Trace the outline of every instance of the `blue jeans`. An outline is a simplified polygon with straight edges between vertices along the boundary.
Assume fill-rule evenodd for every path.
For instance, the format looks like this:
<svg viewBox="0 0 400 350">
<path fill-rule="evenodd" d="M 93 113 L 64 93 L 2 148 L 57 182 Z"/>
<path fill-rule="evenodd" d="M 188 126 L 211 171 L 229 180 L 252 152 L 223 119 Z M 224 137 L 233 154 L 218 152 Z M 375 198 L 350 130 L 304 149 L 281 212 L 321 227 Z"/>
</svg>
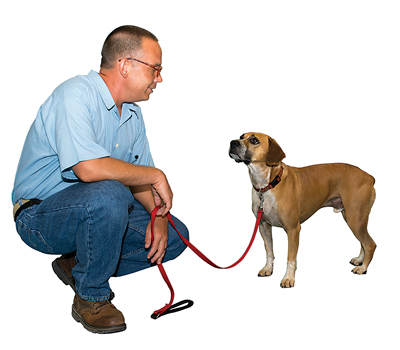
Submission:
<svg viewBox="0 0 400 350">
<path fill-rule="evenodd" d="M 147 250 L 144 249 L 146 228 L 150 220 L 150 216 L 140 203 L 134 199 L 130 191 L 118 181 L 108 180 L 91 183 L 79 183 L 71 186 L 55 194 L 38 204 L 23 210 L 19 215 L 16 222 L 17 230 L 23 241 L 29 246 L 34 249 L 47 254 L 64 254 L 76 251 L 77 264 L 72 271 L 77 292 L 81 298 L 94 301 L 107 300 L 110 294 L 109 278 L 113 276 L 122 276 L 148 268 L 153 265 L 147 259 Z M 168 245 L 163 262 L 174 259 L 182 253 L 186 246 L 170 224 L 169 231 Z M 188 239 L 189 235 L 186 226 L 173 216 L 174 222 L 179 232 Z"/>
</svg>

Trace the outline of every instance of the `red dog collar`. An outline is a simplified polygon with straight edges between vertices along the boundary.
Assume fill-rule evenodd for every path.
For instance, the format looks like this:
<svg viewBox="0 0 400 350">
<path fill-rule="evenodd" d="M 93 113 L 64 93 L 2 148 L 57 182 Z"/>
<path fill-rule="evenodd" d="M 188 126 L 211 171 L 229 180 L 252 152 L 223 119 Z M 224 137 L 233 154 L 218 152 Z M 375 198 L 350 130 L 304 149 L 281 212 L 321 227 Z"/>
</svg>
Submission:
<svg viewBox="0 0 400 350">
<path fill-rule="evenodd" d="M 278 175 L 265 187 L 261 189 L 257 189 L 257 188 L 253 186 L 256 191 L 259 192 L 263 193 L 275 187 L 281 180 L 281 179 L 283 172 L 284 169 L 282 165 L 281 168 L 281 169 Z"/>
</svg>

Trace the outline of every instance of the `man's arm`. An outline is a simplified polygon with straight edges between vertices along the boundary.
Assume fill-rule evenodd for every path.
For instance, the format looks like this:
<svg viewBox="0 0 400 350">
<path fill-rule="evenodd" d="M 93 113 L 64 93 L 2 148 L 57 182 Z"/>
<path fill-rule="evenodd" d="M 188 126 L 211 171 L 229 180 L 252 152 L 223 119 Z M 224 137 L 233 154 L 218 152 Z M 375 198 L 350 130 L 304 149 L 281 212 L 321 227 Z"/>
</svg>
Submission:
<svg viewBox="0 0 400 350">
<path fill-rule="evenodd" d="M 153 204 L 160 205 L 163 201 L 164 207 L 159 210 L 157 214 L 165 216 L 172 207 L 172 202 L 173 194 L 165 175 L 162 171 L 156 168 L 136 165 L 113 158 L 107 157 L 78 162 L 72 169 L 77 177 L 84 182 L 92 182 L 106 180 L 117 180 L 126 186 L 133 187 L 142 186 L 146 185 L 151 187 L 154 197 Z"/>
<path fill-rule="evenodd" d="M 168 238 L 168 221 L 167 217 L 156 216 L 154 227 L 154 239 L 153 244 L 151 249 L 148 253 L 147 258 L 151 260 L 152 263 L 156 262 L 159 264 L 161 263 L 164 256 L 167 248 Z M 130 188 L 132 193 L 136 200 L 140 202 L 149 214 L 150 214 L 156 205 L 151 188 L 148 184 L 143 186 L 131 186 Z M 146 249 L 150 248 L 151 244 L 151 227 L 150 222 L 146 228 L 145 245 Z"/>
</svg>

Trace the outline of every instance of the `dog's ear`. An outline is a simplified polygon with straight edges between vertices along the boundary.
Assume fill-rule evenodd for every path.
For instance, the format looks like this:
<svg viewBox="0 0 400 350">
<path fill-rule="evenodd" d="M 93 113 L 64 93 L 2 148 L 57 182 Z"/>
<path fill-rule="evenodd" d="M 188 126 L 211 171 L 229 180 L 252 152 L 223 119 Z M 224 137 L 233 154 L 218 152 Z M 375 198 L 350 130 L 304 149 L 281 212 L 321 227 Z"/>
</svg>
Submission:
<svg viewBox="0 0 400 350">
<path fill-rule="evenodd" d="M 269 166 L 275 166 L 279 164 L 286 156 L 282 149 L 281 148 L 275 140 L 270 137 L 268 137 L 269 141 L 268 154 L 267 152 L 266 159 L 266 164 Z"/>
</svg>

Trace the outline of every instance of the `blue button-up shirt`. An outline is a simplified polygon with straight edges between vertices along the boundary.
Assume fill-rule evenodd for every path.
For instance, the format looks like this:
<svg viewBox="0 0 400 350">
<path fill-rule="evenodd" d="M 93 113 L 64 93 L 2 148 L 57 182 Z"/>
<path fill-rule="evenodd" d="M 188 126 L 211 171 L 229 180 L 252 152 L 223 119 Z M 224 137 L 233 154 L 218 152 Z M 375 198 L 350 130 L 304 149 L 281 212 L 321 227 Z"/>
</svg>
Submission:
<svg viewBox="0 0 400 350">
<path fill-rule="evenodd" d="M 71 168 L 81 161 L 106 157 L 111 157 L 139 165 L 154 166 L 146 134 L 143 118 L 140 107 L 132 103 L 123 103 L 121 116 L 106 84 L 97 72 L 91 71 L 88 75 L 75 77 L 59 85 L 41 107 L 28 133 L 22 152 L 17 171 L 12 196 L 13 204 L 21 199 L 43 199 L 76 183 L 78 180 Z"/>
</svg>

